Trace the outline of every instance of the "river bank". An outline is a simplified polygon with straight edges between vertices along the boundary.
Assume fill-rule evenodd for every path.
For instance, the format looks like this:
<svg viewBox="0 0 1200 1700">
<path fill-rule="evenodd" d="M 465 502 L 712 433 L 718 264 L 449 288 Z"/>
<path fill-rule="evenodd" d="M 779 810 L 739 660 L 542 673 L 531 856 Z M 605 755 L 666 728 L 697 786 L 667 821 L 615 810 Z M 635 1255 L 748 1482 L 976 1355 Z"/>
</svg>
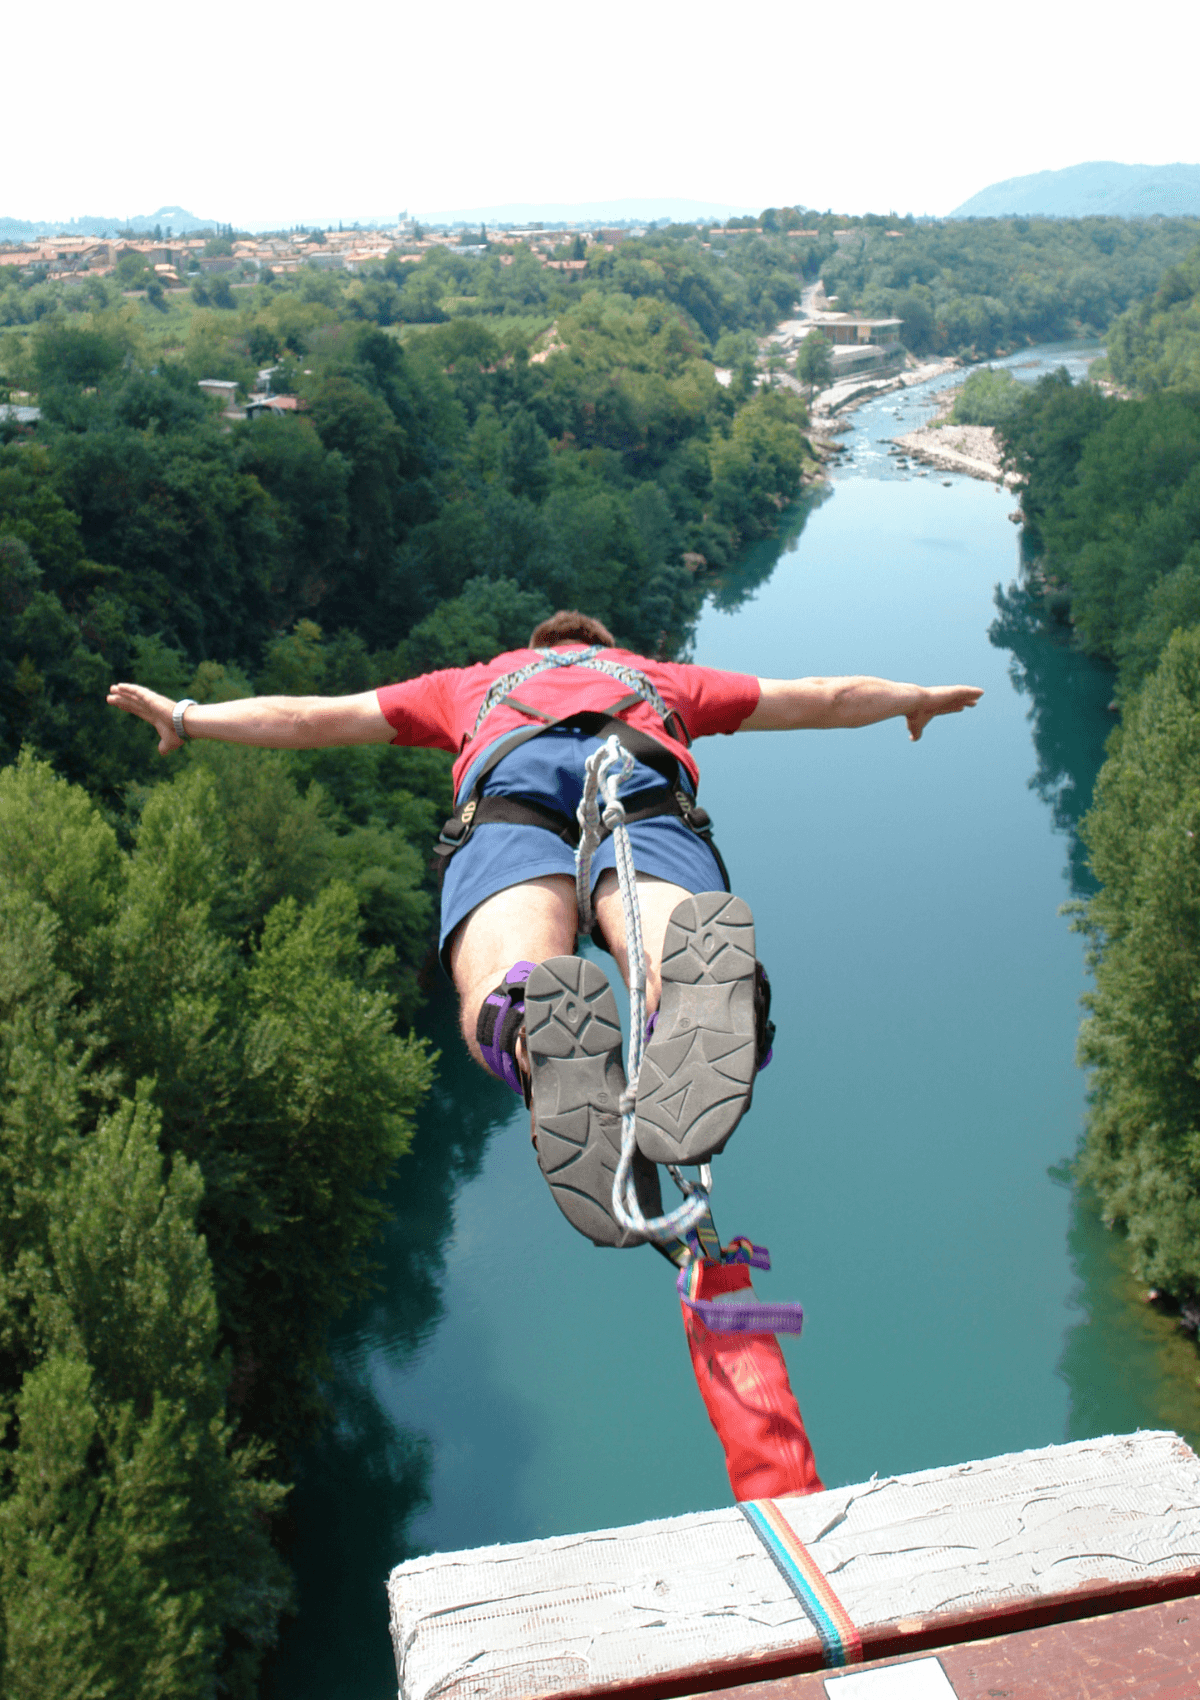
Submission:
<svg viewBox="0 0 1200 1700">
<path fill-rule="evenodd" d="M 961 473 L 1013 489 L 1020 483 L 1016 475 L 1003 468 L 1001 448 L 993 426 L 951 424 L 949 418 L 959 386 L 942 391 L 934 418 L 917 429 L 891 439 L 901 466 L 910 458 L 935 469 Z M 899 374 L 879 379 L 852 378 L 830 387 L 814 400 L 811 410 L 810 439 L 822 461 L 836 460 L 844 451 L 838 436 L 846 430 L 846 416 L 863 404 L 897 391 L 914 388 L 960 369 L 963 362 L 953 358 L 919 364 Z"/>
<path fill-rule="evenodd" d="M 989 426 L 947 424 L 926 426 L 892 439 L 893 445 L 903 454 L 940 470 L 959 472 L 1016 489 L 1021 481 L 1015 473 L 1003 469 L 1001 451 L 994 428 Z"/>
<path fill-rule="evenodd" d="M 839 437 L 848 429 L 848 416 L 865 403 L 898 391 L 908 390 L 957 370 L 961 364 L 955 357 L 917 364 L 901 372 L 877 378 L 863 376 L 851 377 L 833 385 L 816 396 L 810 406 L 809 438 L 822 462 L 836 460 L 845 451 Z M 788 375 L 782 375 L 784 381 L 803 396 L 806 388 Z"/>
<path fill-rule="evenodd" d="M 953 424 L 950 418 L 961 387 L 956 385 L 941 391 L 934 417 L 919 429 L 894 437 L 892 442 L 902 465 L 906 456 L 940 470 L 962 473 L 1014 489 L 1021 483 L 1017 476 L 1003 467 L 1001 446 L 993 426 Z"/>
</svg>

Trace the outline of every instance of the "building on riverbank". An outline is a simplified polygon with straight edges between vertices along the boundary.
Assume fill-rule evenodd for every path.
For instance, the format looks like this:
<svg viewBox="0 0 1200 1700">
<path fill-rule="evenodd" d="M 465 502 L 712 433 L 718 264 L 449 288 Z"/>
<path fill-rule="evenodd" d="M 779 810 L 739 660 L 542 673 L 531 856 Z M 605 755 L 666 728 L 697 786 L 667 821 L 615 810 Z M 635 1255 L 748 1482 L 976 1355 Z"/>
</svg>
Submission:
<svg viewBox="0 0 1200 1700">
<path fill-rule="evenodd" d="M 780 351 L 791 359 L 807 335 L 819 330 L 831 344 L 831 362 L 835 381 L 866 370 L 883 372 L 902 367 L 907 354 L 898 337 L 904 322 L 901 318 L 876 319 L 820 309 L 820 300 L 815 297 L 807 317 L 783 321 L 763 343 L 763 352 Z"/>
</svg>

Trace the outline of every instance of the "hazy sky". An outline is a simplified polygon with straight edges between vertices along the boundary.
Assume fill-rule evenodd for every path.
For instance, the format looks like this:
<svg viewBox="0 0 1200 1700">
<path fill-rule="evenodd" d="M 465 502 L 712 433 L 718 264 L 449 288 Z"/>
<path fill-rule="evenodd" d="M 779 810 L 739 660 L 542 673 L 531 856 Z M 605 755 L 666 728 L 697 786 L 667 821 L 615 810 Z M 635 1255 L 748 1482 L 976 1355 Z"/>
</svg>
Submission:
<svg viewBox="0 0 1200 1700">
<path fill-rule="evenodd" d="M 549 6 L 541 0 L 450 4 L 266 5 L 263 0 L 211 0 L 202 6 L 128 0 L 117 10 L 68 0 L 54 7 L 15 7 L 5 21 L 5 61 L 18 68 L 0 174 L 0 215 L 58 220 L 84 213 L 127 216 L 175 202 L 200 215 L 243 224 L 361 218 L 514 201 L 580 201 L 665 194 L 761 205 L 799 202 L 824 209 L 943 213 L 994 180 L 1098 158 L 1155 163 L 1200 160 L 1194 71 L 1200 26 L 1196 0 L 1172 0 L 1124 19 L 1059 0 L 1015 0 L 993 7 L 938 0 L 911 7 L 860 0 L 848 7 L 783 6 L 775 0 L 685 7 L 656 0 Z"/>
</svg>

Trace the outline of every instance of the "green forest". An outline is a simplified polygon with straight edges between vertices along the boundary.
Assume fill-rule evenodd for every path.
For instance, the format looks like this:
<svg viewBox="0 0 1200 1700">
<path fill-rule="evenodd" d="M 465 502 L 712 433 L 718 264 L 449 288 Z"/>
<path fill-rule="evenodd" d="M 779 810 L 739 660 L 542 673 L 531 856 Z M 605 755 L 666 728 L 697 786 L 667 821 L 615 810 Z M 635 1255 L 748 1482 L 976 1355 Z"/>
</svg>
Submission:
<svg viewBox="0 0 1200 1700">
<path fill-rule="evenodd" d="M 1189 219 L 1141 221 L 1096 217 L 1075 220 L 1017 218 L 932 221 L 884 227 L 884 221 L 861 221 L 839 234 L 834 252 L 822 260 L 820 275 L 839 309 L 903 318 L 905 346 L 919 354 L 960 354 L 985 359 L 1027 345 L 1105 333 L 1115 316 L 1153 296 L 1165 272 L 1184 261 L 1200 237 L 1200 221 Z"/>
<path fill-rule="evenodd" d="M 104 708 L 105 687 L 120 677 L 207 702 L 260 693 L 349 692 L 514 647 L 555 606 L 584 606 L 640 651 L 684 656 L 705 598 L 734 596 L 748 545 L 777 535 L 819 468 L 796 391 L 755 382 L 758 342 L 820 275 L 843 306 L 903 316 L 910 350 L 967 355 L 1117 320 L 1140 325 L 1139 360 L 1177 346 L 1188 311 L 1171 278 L 1189 275 L 1196 223 L 994 221 L 962 227 L 820 218 L 772 208 L 727 234 L 678 226 L 587 253 L 583 268 L 564 273 L 525 249 L 387 259 L 352 274 L 314 268 L 166 291 L 142 273 L 51 282 L 0 267 L 0 395 L 40 409 L 36 426 L 0 415 L 0 1370 L 0 1688 L 13 1699 L 252 1696 L 293 1590 L 277 1534 L 298 1458 L 322 1428 L 331 1320 L 370 1285 L 384 1183 L 411 1151 L 416 1110 L 437 1088 L 438 1055 L 415 1031 L 435 916 L 427 854 L 449 800 L 449 758 L 387 747 L 289 754 L 199 744 L 162 763 L 146 728 Z M 1194 396 L 1180 380 L 1128 401 L 1049 382 L 1005 426 L 1010 453 L 1029 475 L 1025 510 L 1053 609 L 1120 667 L 1128 747 L 1151 688 L 1189 689 L 1185 627 L 1200 621 Z M 300 405 L 290 416 L 232 420 L 197 387 L 202 378 L 251 387 L 263 366 Z M 1132 453 L 1143 475 L 1113 480 Z"/>
<path fill-rule="evenodd" d="M 1118 318 L 1109 335 L 1107 371 L 1122 393 L 1068 381 L 1064 372 L 1042 380 L 1000 427 L 1009 462 L 1026 480 L 1021 496 L 1027 553 L 1046 617 L 1068 622 L 1080 647 L 1114 666 L 1120 718 L 1080 830 L 1096 890 L 1076 907 L 1076 923 L 1088 938 L 1095 983 L 1081 1032 L 1080 1059 L 1090 1072 L 1090 1110 L 1077 1174 L 1095 1193 L 1105 1220 L 1126 1234 L 1135 1273 L 1193 1320 L 1200 1289 L 1200 801 L 1200 255 L 1200 250 L 1165 271 L 1157 291 Z"/>
</svg>

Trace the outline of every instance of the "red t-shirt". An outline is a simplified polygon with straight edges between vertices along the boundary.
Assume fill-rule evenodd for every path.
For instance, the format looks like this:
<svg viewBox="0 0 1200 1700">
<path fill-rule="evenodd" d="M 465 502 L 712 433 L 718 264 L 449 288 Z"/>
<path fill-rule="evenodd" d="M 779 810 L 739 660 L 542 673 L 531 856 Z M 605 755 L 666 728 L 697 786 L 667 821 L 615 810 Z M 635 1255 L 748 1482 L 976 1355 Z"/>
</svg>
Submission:
<svg viewBox="0 0 1200 1700">
<path fill-rule="evenodd" d="M 494 681 L 538 659 L 538 651 L 523 648 L 470 667 L 437 671 L 376 690 L 381 711 L 396 733 L 393 742 L 410 746 L 439 748 L 459 753 L 453 776 L 456 793 L 464 774 L 482 751 L 514 729 L 531 724 L 531 719 L 501 702 L 491 710 L 475 737 L 469 738 L 484 698 Z M 682 663 L 657 662 L 619 649 L 605 650 L 600 655 L 637 669 L 651 681 L 667 706 L 680 716 L 691 738 L 736 731 L 758 705 L 760 690 L 757 677 Z M 620 680 L 585 667 L 563 666 L 546 670 L 513 688 L 516 697 L 556 719 L 578 711 L 606 710 L 630 692 Z M 649 702 L 640 701 L 620 717 L 659 741 L 698 783 L 697 765 L 685 746 L 672 737 Z M 557 649 L 588 646 L 562 644 Z"/>
</svg>

